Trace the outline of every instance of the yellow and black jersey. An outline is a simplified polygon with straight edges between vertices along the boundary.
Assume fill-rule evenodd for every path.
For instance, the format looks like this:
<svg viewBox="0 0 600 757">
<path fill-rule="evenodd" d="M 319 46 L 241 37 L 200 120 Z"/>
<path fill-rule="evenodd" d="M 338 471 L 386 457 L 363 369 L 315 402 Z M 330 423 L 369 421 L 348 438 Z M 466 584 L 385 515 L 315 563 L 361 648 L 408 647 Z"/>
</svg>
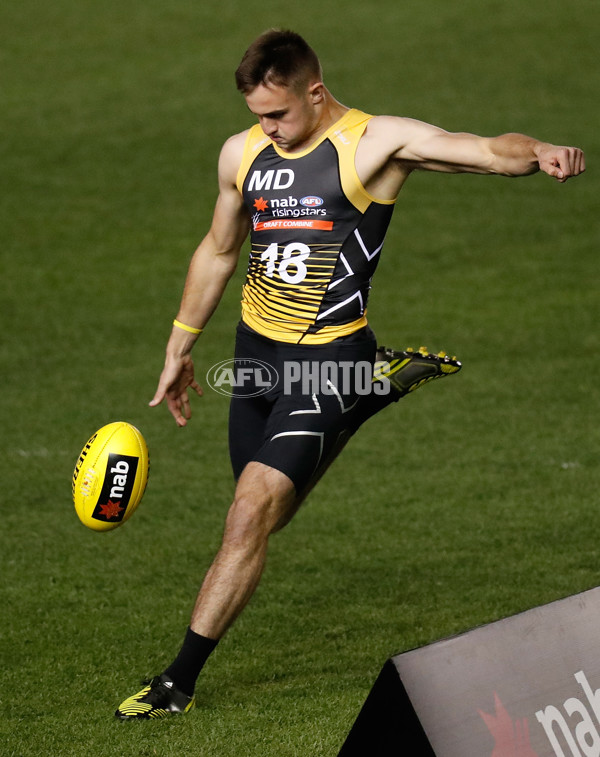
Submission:
<svg viewBox="0 0 600 757">
<path fill-rule="evenodd" d="M 326 343 L 366 326 L 366 308 L 371 279 L 375 271 L 395 202 L 382 202 L 369 195 L 357 176 L 354 159 L 357 146 L 371 116 L 352 108 L 304 152 L 284 153 L 264 133 L 258 124 L 250 129 L 237 179 L 237 185 L 252 218 L 250 259 L 242 298 L 242 320 L 260 334 L 281 342 L 311 344 Z"/>
</svg>

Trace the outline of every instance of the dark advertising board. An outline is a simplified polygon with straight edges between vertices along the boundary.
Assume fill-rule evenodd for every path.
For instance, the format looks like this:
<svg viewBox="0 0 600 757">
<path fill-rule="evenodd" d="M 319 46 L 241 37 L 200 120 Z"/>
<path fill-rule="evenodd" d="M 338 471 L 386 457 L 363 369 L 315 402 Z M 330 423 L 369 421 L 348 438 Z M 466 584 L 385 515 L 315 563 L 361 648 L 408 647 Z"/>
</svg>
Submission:
<svg viewBox="0 0 600 757">
<path fill-rule="evenodd" d="M 600 757 L 600 589 L 593 589 L 394 657 L 385 664 L 339 755 L 345 757 L 366 754 L 423 757 Z"/>
</svg>

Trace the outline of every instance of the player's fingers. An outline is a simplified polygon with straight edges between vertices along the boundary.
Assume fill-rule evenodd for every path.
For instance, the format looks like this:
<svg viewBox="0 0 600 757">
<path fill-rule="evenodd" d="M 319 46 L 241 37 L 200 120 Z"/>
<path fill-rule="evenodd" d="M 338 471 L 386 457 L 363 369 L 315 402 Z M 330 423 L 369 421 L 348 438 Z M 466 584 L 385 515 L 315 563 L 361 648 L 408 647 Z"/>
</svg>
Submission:
<svg viewBox="0 0 600 757">
<path fill-rule="evenodd" d="M 583 151 L 579 149 L 576 149 L 575 154 L 575 160 L 574 162 L 576 175 L 585 172 L 585 159 Z"/>
<path fill-rule="evenodd" d="M 164 369 L 160 376 L 155 394 L 153 398 L 149 404 L 152 408 L 158 405 L 168 396 L 168 394 L 171 381 L 168 375 Z"/>
<path fill-rule="evenodd" d="M 171 414 L 175 420 L 178 426 L 182 427 L 186 425 L 187 421 L 182 412 L 181 402 L 179 397 L 174 397 L 167 395 L 167 406 Z"/>
<path fill-rule="evenodd" d="M 577 176 L 585 170 L 585 162 L 583 152 L 578 148 L 563 148 L 559 151 L 558 158 L 559 170 L 563 176 L 557 175 L 558 180 L 563 182 L 572 176 Z"/>
<path fill-rule="evenodd" d="M 571 176 L 575 175 L 575 151 L 572 149 L 565 148 L 560 158 L 562 168 L 565 179 Z"/>
<path fill-rule="evenodd" d="M 182 409 L 184 417 L 188 420 L 190 419 L 192 414 L 191 409 L 190 403 L 187 391 L 183 391 L 185 392 L 181 395 L 181 403 L 180 405 Z"/>
<path fill-rule="evenodd" d="M 546 165 L 539 166 L 550 176 L 558 179 L 559 180 L 563 179 L 564 174 L 561 169 L 559 162 L 558 157 L 554 157 L 550 159 Z"/>
<path fill-rule="evenodd" d="M 163 390 L 160 384 L 153 398 L 149 403 L 149 407 L 154 407 L 160 404 L 164 400 L 165 394 L 164 388 Z"/>
<path fill-rule="evenodd" d="M 198 396 L 203 396 L 203 389 L 195 380 L 191 382 L 190 387 L 195 391 Z"/>
</svg>

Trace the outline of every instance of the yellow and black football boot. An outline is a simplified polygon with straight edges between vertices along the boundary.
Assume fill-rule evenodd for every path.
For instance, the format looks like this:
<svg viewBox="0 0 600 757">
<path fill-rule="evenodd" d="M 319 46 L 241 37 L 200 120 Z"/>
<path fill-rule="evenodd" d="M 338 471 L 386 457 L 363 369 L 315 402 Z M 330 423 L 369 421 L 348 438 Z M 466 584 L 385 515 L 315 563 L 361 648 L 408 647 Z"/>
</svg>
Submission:
<svg viewBox="0 0 600 757">
<path fill-rule="evenodd" d="M 426 347 L 420 347 L 418 351 L 409 348 L 405 351 L 397 351 L 384 347 L 378 347 L 376 355 L 376 360 L 374 368 L 373 382 L 387 377 L 393 389 L 403 396 L 434 380 L 457 373 L 463 367 L 456 357 L 449 357 L 445 352 L 429 353 Z"/>
<path fill-rule="evenodd" d="M 122 720 L 137 719 L 154 719 L 166 717 L 173 714 L 185 713 L 191 710 L 195 704 L 195 697 L 186 695 L 177 688 L 169 677 L 163 673 L 146 682 L 146 686 L 140 691 L 122 702 L 114 715 Z"/>
</svg>

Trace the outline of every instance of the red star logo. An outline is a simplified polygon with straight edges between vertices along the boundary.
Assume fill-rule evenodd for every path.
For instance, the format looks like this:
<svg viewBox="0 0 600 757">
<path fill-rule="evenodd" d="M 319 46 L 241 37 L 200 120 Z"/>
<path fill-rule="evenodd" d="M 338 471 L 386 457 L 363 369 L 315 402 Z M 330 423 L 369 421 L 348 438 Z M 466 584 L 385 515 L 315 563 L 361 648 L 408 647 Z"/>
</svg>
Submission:
<svg viewBox="0 0 600 757">
<path fill-rule="evenodd" d="M 479 710 L 480 714 L 494 739 L 495 743 L 491 757 L 539 757 L 534 751 L 530 743 L 528 722 L 526 718 L 513 720 L 495 692 L 494 696 L 495 704 L 495 715 L 489 714 Z"/>
<path fill-rule="evenodd" d="M 268 206 L 268 201 L 266 201 L 261 195 L 261 197 L 255 200 L 254 202 L 254 206 L 259 212 L 267 210 Z"/>
<path fill-rule="evenodd" d="M 105 517 L 107 521 L 118 516 L 122 510 L 126 508 L 121 507 L 119 502 L 114 503 L 109 500 L 106 504 L 100 506 L 101 515 Z"/>
</svg>

